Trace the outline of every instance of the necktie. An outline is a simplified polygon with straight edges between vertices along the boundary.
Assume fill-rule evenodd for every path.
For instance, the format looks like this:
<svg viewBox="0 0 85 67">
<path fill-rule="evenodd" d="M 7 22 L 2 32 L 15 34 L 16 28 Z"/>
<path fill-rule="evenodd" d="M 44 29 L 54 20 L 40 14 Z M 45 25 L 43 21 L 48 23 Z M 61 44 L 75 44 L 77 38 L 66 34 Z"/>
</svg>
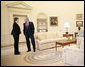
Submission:
<svg viewBox="0 0 85 67">
<path fill-rule="evenodd" d="M 28 23 L 26 23 L 26 27 L 28 30 Z"/>
</svg>

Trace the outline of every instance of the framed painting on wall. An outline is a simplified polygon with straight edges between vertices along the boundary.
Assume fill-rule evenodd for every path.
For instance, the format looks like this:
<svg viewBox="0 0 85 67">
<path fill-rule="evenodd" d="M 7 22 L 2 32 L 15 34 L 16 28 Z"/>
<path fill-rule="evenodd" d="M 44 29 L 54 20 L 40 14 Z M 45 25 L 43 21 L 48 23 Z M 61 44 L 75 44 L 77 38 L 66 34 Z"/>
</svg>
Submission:
<svg viewBox="0 0 85 67">
<path fill-rule="evenodd" d="M 76 14 L 76 20 L 83 20 L 83 14 Z"/>
<path fill-rule="evenodd" d="M 76 27 L 83 27 L 83 21 L 76 21 Z"/>
<path fill-rule="evenodd" d="M 50 26 L 58 26 L 58 18 L 56 17 L 50 17 Z"/>
</svg>

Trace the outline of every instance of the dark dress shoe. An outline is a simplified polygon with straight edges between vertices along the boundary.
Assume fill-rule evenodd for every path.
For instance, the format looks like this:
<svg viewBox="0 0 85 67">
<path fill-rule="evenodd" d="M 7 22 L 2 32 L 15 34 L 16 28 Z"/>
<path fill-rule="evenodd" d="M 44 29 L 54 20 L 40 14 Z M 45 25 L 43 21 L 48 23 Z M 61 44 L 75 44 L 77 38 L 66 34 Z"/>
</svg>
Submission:
<svg viewBox="0 0 85 67">
<path fill-rule="evenodd" d="M 16 55 L 20 55 L 20 52 L 16 53 L 14 54 Z"/>
<path fill-rule="evenodd" d="M 35 49 L 34 52 L 36 52 Z"/>
<path fill-rule="evenodd" d="M 30 50 L 26 51 L 28 52 L 32 51 Z"/>
</svg>

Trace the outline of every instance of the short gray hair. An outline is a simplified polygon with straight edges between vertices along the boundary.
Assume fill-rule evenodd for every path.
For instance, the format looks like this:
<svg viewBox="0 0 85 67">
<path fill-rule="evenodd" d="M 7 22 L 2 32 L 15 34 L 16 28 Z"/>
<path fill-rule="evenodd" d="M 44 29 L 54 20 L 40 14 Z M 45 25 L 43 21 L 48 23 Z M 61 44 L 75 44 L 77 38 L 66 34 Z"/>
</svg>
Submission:
<svg viewBox="0 0 85 67">
<path fill-rule="evenodd" d="M 27 20 L 29 20 L 29 18 L 27 17 L 24 18 Z"/>
</svg>

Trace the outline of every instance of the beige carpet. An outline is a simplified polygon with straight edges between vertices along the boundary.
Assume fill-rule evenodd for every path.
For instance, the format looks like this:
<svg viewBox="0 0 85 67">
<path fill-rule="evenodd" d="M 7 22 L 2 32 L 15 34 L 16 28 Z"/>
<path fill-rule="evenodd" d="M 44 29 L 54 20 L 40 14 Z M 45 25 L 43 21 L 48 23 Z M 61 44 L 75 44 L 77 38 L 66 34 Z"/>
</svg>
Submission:
<svg viewBox="0 0 85 67">
<path fill-rule="evenodd" d="M 9 47 L 7 47 L 1 48 L 1 66 L 70 66 L 68 65 L 63 63 L 62 60 L 62 59 L 56 62 L 52 63 L 38 63 L 40 64 L 36 63 L 38 64 L 34 63 L 26 62 L 25 60 L 25 56 L 29 54 L 33 53 L 33 51 L 29 52 L 26 52 L 27 49 L 26 44 L 22 44 L 21 46 L 20 44 L 20 49 L 21 55 L 14 55 L 13 52 L 14 48 L 13 50 L 13 46 Z M 51 49 L 45 50 L 43 51 L 49 51 L 50 50 L 55 51 L 55 48 Z M 59 46 L 58 51 L 62 51 L 62 48 L 60 47 Z M 37 51 L 38 53 L 38 50 Z"/>
</svg>

